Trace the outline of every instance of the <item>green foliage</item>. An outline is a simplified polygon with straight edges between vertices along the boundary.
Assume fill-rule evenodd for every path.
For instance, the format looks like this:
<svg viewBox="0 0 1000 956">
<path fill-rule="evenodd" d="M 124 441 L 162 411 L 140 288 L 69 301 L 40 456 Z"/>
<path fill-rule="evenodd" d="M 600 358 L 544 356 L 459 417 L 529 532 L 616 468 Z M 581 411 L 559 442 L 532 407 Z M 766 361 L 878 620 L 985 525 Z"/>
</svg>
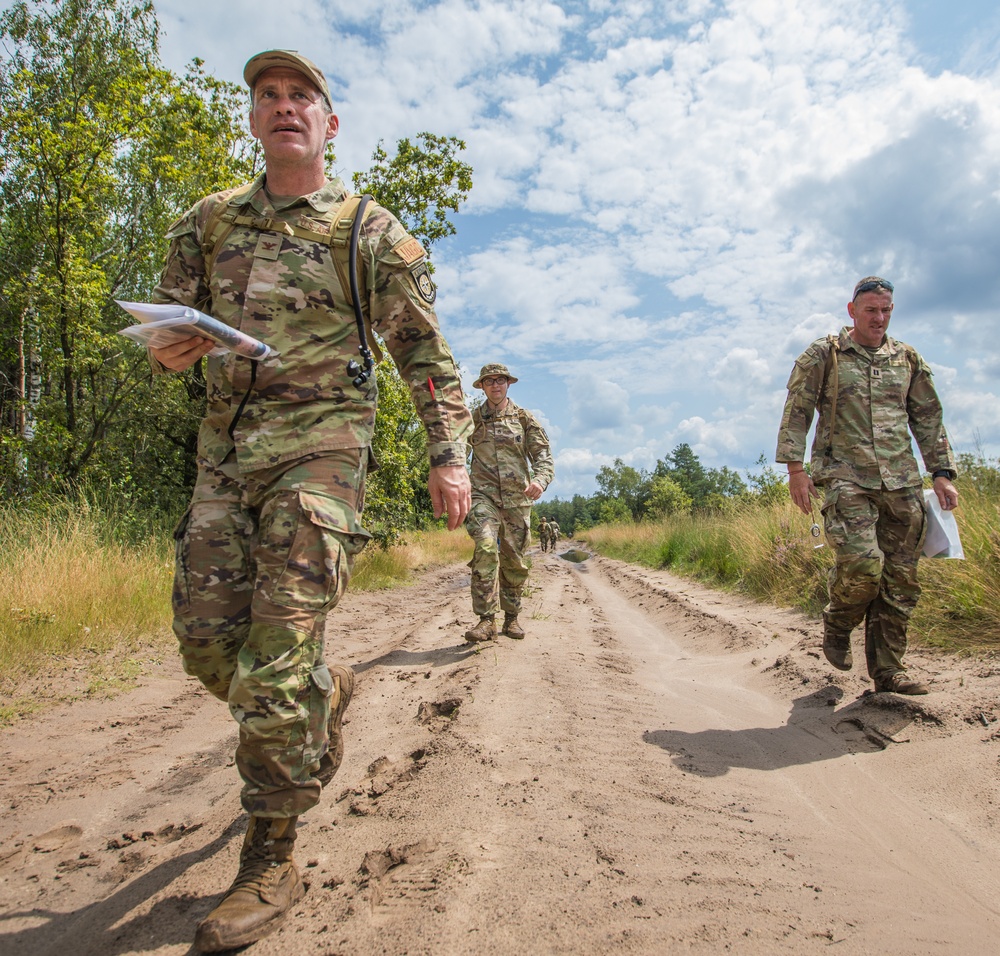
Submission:
<svg viewBox="0 0 1000 956">
<path fill-rule="evenodd" d="M 114 484 L 151 502 L 183 486 L 189 477 L 181 452 L 191 447 L 194 412 L 190 392 L 183 382 L 173 383 L 164 408 L 151 409 L 146 386 L 150 373 L 144 353 L 115 334 L 125 317 L 112 298 L 148 298 L 166 251 L 162 237 L 170 221 L 199 195 L 242 179 L 252 167 L 248 136 L 237 128 L 239 89 L 206 76 L 196 61 L 182 79 L 159 66 L 158 26 L 152 4 L 109 0 L 67 0 L 57 4 L 17 2 L 0 19 L 0 32 L 6 56 L 0 63 L 0 322 L 0 486 L 6 493 L 70 488 L 87 479 Z"/>
<path fill-rule="evenodd" d="M 762 461 L 762 472 L 750 478 L 755 491 L 741 495 L 722 511 L 672 515 L 659 521 L 609 523 L 576 532 L 596 550 L 608 556 L 694 576 L 713 585 L 736 589 L 768 603 L 794 607 L 818 617 L 827 599 L 827 574 L 834 558 L 830 548 L 810 534 L 811 518 L 800 513 L 790 502 L 783 484 Z M 1000 462 L 988 462 L 981 456 L 961 456 L 958 482 L 960 504 L 956 514 L 966 560 L 923 559 L 920 563 L 922 595 L 911 622 L 910 635 L 915 640 L 953 651 L 997 651 L 1000 641 Z"/>
<path fill-rule="evenodd" d="M 378 366 L 379 404 L 372 449 L 378 465 L 376 471 L 370 472 L 366 489 L 365 525 L 382 549 L 399 540 L 404 530 L 418 527 L 431 516 L 429 497 L 425 489 L 429 468 L 426 449 L 426 433 L 418 417 L 407 388 L 391 360 L 387 359 Z"/>
<path fill-rule="evenodd" d="M 635 520 L 639 520 L 644 512 L 649 493 L 649 476 L 645 473 L 625 464 L 621 458 L 616 458 L 612 466 L 602 466 L 596 477 L 598 488 L 598 496 L 601 500 L 601 511 L 607 504 L 610 514 L 623 513 Z"/>
<path fill-rule="evenodd" d="M 428 249 L 438 240 L 454 234 L 456 229 L 448 217 L 449 212 L 457 212 L 472 187 L 472 167 L 457 158 L 467 145 L 460 139 L 423 132 L 417 135 L 416 145 L 408 138 L 397 140 L 396 155 L 389 159 L 381 140 L 372 155 L 372 165 L 367 172 L 354 174 L 353 185 L 357 191 L 371 193 L 381 205 L 392 211 L 415 237 Z"/>
<path fill-rule="evenodd" d="M 603 465 L 596 476 L 598 492 L 589 498 L 575 496 L 572 502 L 553 501 L 535 505 L 535 517 L 555 514 L 562 530 L 571 535 L 578 529 L 588 529 L 596 524 L 649 521 L 657 521 L 670 515 L 728 513 L 749 504 L 787 498 L 787 489 L 782 478 L 760 458 L 761 473 L 749 475 L 750 488 L 737 471 L 728 468 L 706 469 L 688 444 L 682 443 L 656 464 L 652 472 L 634 468 L 617 457 L 611 466 Z"/>
<path fill-rule="evenodd" d="M 660 518 L 671 515 L 690 513 L 693 503 L 693 499 L 678 482 L 669 477 L 663 476 L 654 476 L 650 482 L 649 496 L 645 509 L 645 516 L 653 518 Z"/>
</svg>

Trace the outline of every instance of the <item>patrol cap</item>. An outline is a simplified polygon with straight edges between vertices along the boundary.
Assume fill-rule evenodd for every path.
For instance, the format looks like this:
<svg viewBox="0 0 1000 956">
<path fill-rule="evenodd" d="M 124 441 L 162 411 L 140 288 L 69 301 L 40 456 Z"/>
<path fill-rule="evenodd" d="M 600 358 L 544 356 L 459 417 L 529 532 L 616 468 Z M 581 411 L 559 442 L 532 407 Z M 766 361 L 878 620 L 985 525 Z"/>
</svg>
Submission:
<svg viewBox="0 0 1000 956">
<path fill-rule="evenodd" d="M 258 54 L 250 58 L 245 65 L 243 73 L 245 81 L 252 92 L 261 73 L 273 67 L 285 67 L 295 70 L 311 81 L 321 92 L 328 106 L 332 111 L 332 100 L 327 81 L 323 73 L 315 63 L 293 50 L 270 50 Z"/>
<path fill-rule="evenodd" d="M 473 384 L 473 388 L 480 388 L 482 379 L 486 377 L 499 376 L 503 376 L 507 378 L 510 384 L 516 383 L 518 379 L 511 375 L 506 365 L 498 363 L 489 363 L 482 367 L 478 377 Z"/>
</svg>

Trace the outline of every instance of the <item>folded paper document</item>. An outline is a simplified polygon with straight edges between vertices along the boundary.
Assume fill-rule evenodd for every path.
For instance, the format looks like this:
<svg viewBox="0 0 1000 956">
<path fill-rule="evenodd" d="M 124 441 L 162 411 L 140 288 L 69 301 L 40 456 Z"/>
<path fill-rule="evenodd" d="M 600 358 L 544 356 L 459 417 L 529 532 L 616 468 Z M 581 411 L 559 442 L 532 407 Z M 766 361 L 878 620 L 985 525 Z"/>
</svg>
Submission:
<svg viewBox="0 0 1000 956">
<path fill-rule="evenodd" d="M 964 551 L 960 540 L 957 522 L 952 512 L 942 510 L 933 489 L 924 489 L 924 496 L 927 509 L 927 529 L 922 553 L 925 557 L 964 559 Z"/>
<path fill-rule="evenodd" d="M 114 300 L 126 311 L 139 320 L 140 324 L 121 329 L 119 333 L 148 347 L 159 348 L 172 344 L 192 336 L 201 336 L 215 341 L 217 345 L 209 354 L 220 355 L 230 351 L 254 360 L 263 360 L 277 353 L 266 344 L 196 309 L 178 304 L 149 304 Z"/>
</svg>

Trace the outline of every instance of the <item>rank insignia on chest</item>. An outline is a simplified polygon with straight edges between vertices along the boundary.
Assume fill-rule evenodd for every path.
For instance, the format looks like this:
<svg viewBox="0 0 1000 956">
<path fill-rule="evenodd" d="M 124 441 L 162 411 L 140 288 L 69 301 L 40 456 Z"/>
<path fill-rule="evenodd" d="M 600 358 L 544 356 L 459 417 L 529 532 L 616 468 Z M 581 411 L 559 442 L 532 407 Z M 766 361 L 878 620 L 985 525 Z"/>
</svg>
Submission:
<svg viewBox="0 0 1000 956">
<path fill-rule="evenodd" d="M 265 233 L 260 235 L 254 252 L 254 257 L 257 258 L 271 260 L 276 260 L 279 256 L 282 244 L 282 237 L 272 233 Z"/>
<path fill-rule="evenodd" d="M 871 373 L 872 378 L 877 380 L 881 378 L 881 368 L 872 366 Z"/>
</svg>

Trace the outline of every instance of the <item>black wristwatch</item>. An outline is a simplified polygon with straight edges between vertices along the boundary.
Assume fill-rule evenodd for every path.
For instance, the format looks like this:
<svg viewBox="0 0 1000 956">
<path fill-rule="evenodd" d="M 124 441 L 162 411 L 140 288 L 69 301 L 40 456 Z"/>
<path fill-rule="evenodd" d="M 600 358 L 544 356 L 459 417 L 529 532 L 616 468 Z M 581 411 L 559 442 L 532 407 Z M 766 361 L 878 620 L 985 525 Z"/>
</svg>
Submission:
<svg viewBox="0 0 1000 956">
<path fill-rule="evenodd" d="M 932 480 L 941 477 L 947 478 L 949 481 L 953 481 L 955 477 L 955 472 L 949 469 L 940 469 L 932 472 Z"/>
</svg>

